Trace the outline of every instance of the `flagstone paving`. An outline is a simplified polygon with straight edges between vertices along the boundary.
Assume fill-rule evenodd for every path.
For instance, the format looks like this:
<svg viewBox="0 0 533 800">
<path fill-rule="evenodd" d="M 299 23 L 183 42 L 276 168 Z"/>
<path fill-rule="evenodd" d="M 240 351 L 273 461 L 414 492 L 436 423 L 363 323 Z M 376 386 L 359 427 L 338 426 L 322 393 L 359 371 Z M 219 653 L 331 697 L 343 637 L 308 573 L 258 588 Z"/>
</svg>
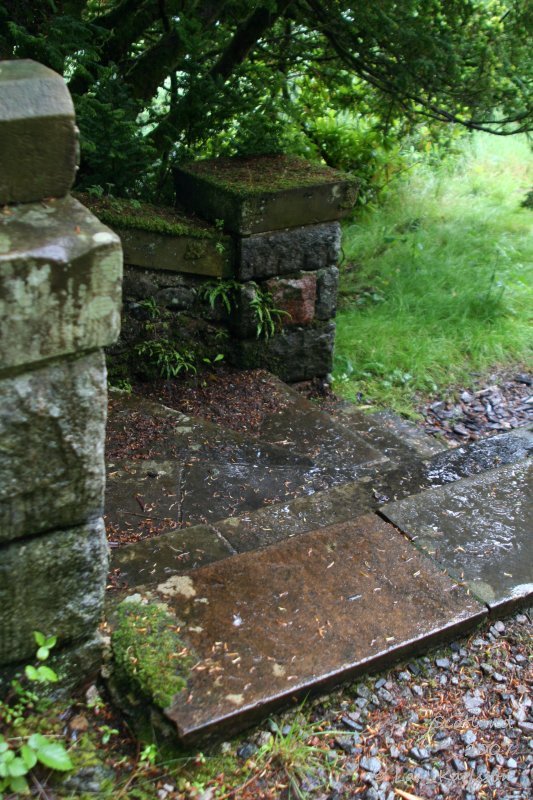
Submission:
<svg viewBox="0 0 533 800">
<path fill-rule="evenodd" d="M 207 735 L 214 729 L 226 733 L 247 724 L 287 699 L 298 696 L 312 687 L 323 687 L 406 654 L 438 637 L 453 635 L 485 617 L 487 610 L 423 556 L 418 553 L 404 537 L 374 514 L 316 531 L 254 553 L 246 553 L 166 581 L 153 588 L 153 597 L 165 603 L 179 621 L 180 635 L 197 660 L 187 679 L 187 688 L 176 696 L 164 715 L 175 723 L 180 737 L 185 742 Z"/>
<path fill-rule="evenodd" d="M 177 694 L 165 712 L 184 741 L 241 728 L 296 695 L 340 681 L 474 624 L 488 613 L 498 613 L 533 596 L 532 518 L 526 516 L 530 473 L 526 459 L 532 447 L 532 431 L 517 430 L 450 451 L 427 441 L 408 423 L 397 423 L 388 415 L 366 417 L 344 405 L 335 410 L 335 419 L 279 383 L 285 401 L 265 417 L 257 437 L 239 434 L 136 397 L 113 399 L 110 417 L 114 448 L 110 451 L 106 514 L 113 569 L 125 594 L 136 592 L 145 600 L 165 602 L 196 661 L 185 692 Z"/>
<path fill-rule="evenodd" d="M 475 595 L 492 609 L 506 610 L 511 606 L 533 595 L 533 488 L 531 463 L 520 463 L 498 468 L 444 487 L 428 491 L 381 508 L 381 513 L 413 540 L 416 546 L 443 566 L 449 574 L 465 583 Z"/>
</svg>

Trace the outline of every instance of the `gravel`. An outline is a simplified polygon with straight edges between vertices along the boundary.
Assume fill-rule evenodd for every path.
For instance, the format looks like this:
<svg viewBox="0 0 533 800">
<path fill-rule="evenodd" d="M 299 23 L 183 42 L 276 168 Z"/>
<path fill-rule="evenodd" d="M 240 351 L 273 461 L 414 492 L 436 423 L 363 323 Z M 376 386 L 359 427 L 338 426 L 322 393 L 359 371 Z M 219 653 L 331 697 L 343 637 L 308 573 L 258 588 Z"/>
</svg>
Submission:
<svg viewBox="0 0 533 800">
<path fill-rule="evenodd" d="M 326 722 L 336 733 L 327 747 L 336 749 L 338 759 L 327 766 L 335 785 L 334 793 L 323 783 L 303 795 L 311 800 L 341 800 L 372 797 L 378 800 L 398 800 L 397 789 L 425 800 L 530 800 L 532 792 L 533 748 L 533 705 L 529 687 L 533 678 L 532 661 L 532 626 L 530 617 L 522 613 L 507 620 L 486 625 L 468 639 L 453 643 L 438 652 L 414 659 L 385 673 L 368 677 L 311 703 L 306 715 L 326 733 Z M 342 736 L 338 735 L 342 729 L 356 732 Z M 443 687 L 440 682 L 441 676 L 448 679 Z M 382 689 L 387 692 L 385 703 Z"/>
</svg>

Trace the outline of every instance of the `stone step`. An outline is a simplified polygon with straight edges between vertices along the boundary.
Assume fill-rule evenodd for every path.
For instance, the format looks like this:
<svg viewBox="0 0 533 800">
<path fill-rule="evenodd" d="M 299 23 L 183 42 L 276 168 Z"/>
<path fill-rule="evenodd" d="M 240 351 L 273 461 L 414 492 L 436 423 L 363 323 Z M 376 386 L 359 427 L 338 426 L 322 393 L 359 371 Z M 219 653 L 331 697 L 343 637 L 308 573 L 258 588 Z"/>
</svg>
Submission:
<svg viewBox="0 0 533 800">
<path fill-rule="evenodd" d="M 294 424 L 323 439 L 319 454 L 314 453 L 301 442 L 300 451 L 286 438 L 278 444 L 231 431 L 201 419 L 187 416 L 141 397 L 120 395 L 111 400 L 108 427 L 112 434 L 113 450 L 108 453 L 108 473 L 106 493 L 106 521 L 109 532 L 127 525 L 133 535 L 160 534 L 189 525 L 198 525 L 253 511 L 268 504 L 286 503 L 299 496 L 312 494 L 350 480 L 360 473 L 372 473 L 388 459 L 356 435 L 330 427 L 327 416 L 307 409 L 302 422 Z M 332 444 L 325 444 L 328 436 Z"/>
<path fill-rule="evenodd" d="M 173 725 L 180 740 L 187 745 L 207 736 L 234 733 L 302 695 L 344 681 L 369 670 L 376 669 L 469 628 L 484 618 L 488 611 L 390 525 L 372 513 L 353 520 L 306 533 L 255 552 L 243 553 L 185 574 L 173 576 L 133 597 L 120 624 L 119 639 L 122 673 L 129 668 L 127 653 L 135 652 L 135 662 L 129 674 L 134 686 L 129 696 L 144 692 L 137 700 L 137 708 L 159 709 L 161 720 Z M 159 680 L 157 694 L 151 685 L 134 685 L 145 672 L 142 661 L 145 656 L 154 664 L 147 622 L 149 612 L 145 602 L 164 605 L 167 632 L 179 635 L 173 653 L 167 653 L 160 671 L 167 681 L 166 691 Z M 123 647 L 132 641 L 123 625 L 135 627 L 136 643 Z M 179 692 L 178 674 L 187 685 Z"/>
<path fill-rule="evenodd" d="M 433 558 L 491 609 L 503 613 L 518 604 L 527 603 L 533 596 L 533 503 L 532 468 L 530 462 L 524 461 L 493 469 L 470 478 L 435 489 L 383 506 L 380 513 L 401 530 L 425 553 Z"/>
<path fill-rule="evenodd" d="M 428 434 L 414 423 L 390 411 L 381 411 L 370 413 L 366 413 L 353 403 L 345 400 L 338 400 L 330 411 L 331 416 L 351 430 L 356 432 L 377 449 L 384 453 L 392 460 L 398 461 L 408 458 L 428 459 L 449 449 L 445 443 Z"/>
<path fill-rule="evenodd" d="M 399 462 L 408 459 L 428 459 L 441 452 L 448 450 L 447 444 L 427 434 L 416 424 L 389 411 L 367 413 L 354 403 L 343 399 L 339 399 L 329 403 L 326 415 L 334 429 L 341 424 L 341 430 L 347 430 L 359 437 L 393 461 Z M 275 389 L 277 395 L 281 398 L 286 410 L 293 410 L 295 414 L 304 415 L 317 409 L 317 405 L 274 376 L 270 376 L 270 381 Z"/>
<path fill-rule="evenodd" d="M 112 495 L 107 505 L 108 523 L 125 521 L 135 530 L 146 531 L 146 525 L 153 524 L 161 535 L 112 551 L 112 566 L 120 571 L 122 580 L 132 587 L 163 579 L 233 554 L 261 548 L 321 527 L 348 520 L 379 507 L 389 500 L 403 498 L 504 465 L 525 459 L 533 443 L 533 435 L 527 429 L 520 429 L 439 454 L 429 461 L 411 461 L 374 477 L 364 476 L 358 480 L 294 498 L 288 496 L 284 502 L 271 504 L 222 519 L 211 519 L 209 526 L 202 524 L 182 529 L 173 474 L 174 464 L 161 462 L 139 462 L 130 466 L 130 474 L 111 476 Z M 197 502 L 205 507 L 211 504 L 208 489 L 213 490 L 212 482 L 206 482 Z M 224 503 L 224 488 L 216 484 L 219 497 L 214 500 Z M 139 498 L 146 505 L 143 513 L 139 507 Z"/>
</svg>

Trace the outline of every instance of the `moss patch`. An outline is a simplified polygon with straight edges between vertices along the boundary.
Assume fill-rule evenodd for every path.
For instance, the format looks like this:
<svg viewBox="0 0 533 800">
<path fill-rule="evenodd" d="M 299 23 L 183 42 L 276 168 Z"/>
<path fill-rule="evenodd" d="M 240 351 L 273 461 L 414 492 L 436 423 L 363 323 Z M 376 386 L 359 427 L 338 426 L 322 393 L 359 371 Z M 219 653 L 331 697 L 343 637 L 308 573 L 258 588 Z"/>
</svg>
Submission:
<svg viewBox="0 0 533 800">
<path fill-rule="evenodd" d="M 174 696 L 185 688 L 189 670 L 194 661 L 194 657 L 178 635 L 177 620 L 158 605 L 138 602 L 125 601 L 117 608 L 115 622 L 116 626 L 112 636 L 112 648 L 119 679 L 132 685 L 153 701 L 159 708 L 164 709 L 170 705 Z"/>
<path fill-rule="evenodd" d="M 215 239 L 220 238 L 218 232 L 198 220 L 180 215 L 171 207 L 160 206 L 122 198 L 108 197 L 94 197 L 86 193 L 74 193 L 75 197 L 88 208 L 105 224 L 113 228 L 122 228 L 140 230 L 174 236 L 184 236 L 199 239 Z"/>
<path fill-rule="evenodd" d="M 241 197 L 266 193 L 273 193 L 285 190 L 320 184 L 351 180 L 350 176 L 325 166 L 314 164 L 306 160 L 288 156 L 275 155 L 234 158 L 221 158 L 204 160 L 180 165 L 180 169 L 234 195 Z"/>
</svg>

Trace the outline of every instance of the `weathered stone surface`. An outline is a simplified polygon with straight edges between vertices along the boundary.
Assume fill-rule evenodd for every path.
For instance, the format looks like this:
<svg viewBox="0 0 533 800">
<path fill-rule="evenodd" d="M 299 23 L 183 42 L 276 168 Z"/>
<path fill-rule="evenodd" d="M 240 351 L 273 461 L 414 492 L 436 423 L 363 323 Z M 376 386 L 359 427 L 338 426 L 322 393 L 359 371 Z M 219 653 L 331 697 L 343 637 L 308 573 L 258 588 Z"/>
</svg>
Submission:
<svg viewBox="0 0 533 800">
<path fill-rule="evenodd" d="M 249 236 L 239 239 L 236 260 L 236 275 L 239 280 L 248 280 L 265 278 L 289 273 L 301 270 L 316 270 L 328 267 L 335 267 L 339 259 L 341 242 L 341 229 L 338 221 Z"/>
<path fill-rule="evenodd" d="M 120 323 L 122 256 L 119 239 L 79 203 L 70 197 L 55 202 L 22 205 L 8 209 L 0 218 L 0 373 L 55 357 L 92 349 L 112 343 L 118 335 Z"/>
<path fill-rule="evenodd" d="M 420 646 L 457 633 L 481 620 L 487 611 L 417 551 L 401 534 L 372 514 L 347 523 L 315 531 L 253 553 L 247 553 L 201 568 L 187 575 L 173 576 L 152 590 L 155 598 L 166 603 L 171 613 L 184 622 L 179 634 L 199 658 L 188 676 L 186 690 L 175 695 L 172 705 L 164 710 L 166 717 L 175 723 L 180 738 L 186 742 L 216 732 L 236 730 L 267 714 L 273 707 L 303 693 L 338 682 L 405 655 Z"/>
<path fill-rule="evenodd" d="M 246 166 L 241 159 L 233 159 L 233 168 L 239 174 L 237 182 L 218 178 L 218 171 L 222 161 L 217 159 L 183 165 L 174 170 L 177 201 L 189 210 L 210 221 L 223 219 L 226 231 L 243 235 L 279 230 L 341 219 L 353 209 L 357 196 L 357 182 L 343 173 L 333 170 L 323 170 L 321 175 L 310 181 L 304 178 L 291 180 L 287 183 L 284 179 L 285 162 L 281 164 L 279 173 L 272 157 L 254 157 L 254 169 L 259 177 L 264 177 L 261 162 L 269 166 L 268 188 L 258 180 L 244 187 L 238 184 L 241 177 L 245 177 Z"/>
<path fill-rule="evenodd" d="M 352 480 L 377 465 L 385 465 L 390 460 L 357 434 L 331 418 L 329 414 L 313 407 L 309 408 L 309 400 L 302 398 L 300 407 L 296 401 L 291 405 L 276 412 L 265 415 L 259 431 L 260 440 L 273 446 L 281 444 L 289 450 L 308 457 L 317 465 L 329 467 L 345 477 L 345 481 Z"/>
<path fill-rule="evenodd" d="M 245 283 L 240 285 L 236 293 L 236 306 L 227 318 L 228 325 L 232 333 L 239 338 L 244 339 L 256 337 L 257 329 L 257 319 L 255 311 L 253 307 L 253 302 L 257 296 L 257 286 L 253 283 Z"/>
<path fill-rule="evenodd" d="M 103 354 L 98 352 L 77 359 L 54 362 L 31 372 L 26 372 L 0 381 L 0 538 L 0 542 L 52 529 L 80 524 L 90 517 L 100 516 L 103 508 L 104 469 L 104 445 L 106 410 L 106 374 Z"/>
<path fill-rule="evenodd" d="M 29 60 L 0 62 L 0 205 L 19 202 L 34 202 L 49 197 L 63 197 L 74 183 L 78 154 L 78 134 L 75 124 L 73 103 L 63 78 L 45 66 Z"/>
<path fill-rule="evenodd" d="M 381 511 L 391 522 L 400 528 L 426 553 L 442 564 L 448 572 L 466 584 L 476 596 L 493 608 L 503 608 L 529 599 L 533 594 L 533 544 L 531 534 L 533 530 L 531 466 L 527 461 L 498 468 L 382 507 Z"/>
<path fill-rule="evenodd" d="M 121 586 L 125 581 L 128 587 L 140 586 L 163 581 L 176 574 L 180 574 L 221 559 L 226 558 L 235 552 L 228 542 L 214 530 L 204 525 L 199 525 L 169 532 L 151 539 L 146 539 L 112 551 L 112 569 L 120 569 Z"/>
<path fill-rule="evenodd" d="M 337 267 L 330 267 L 319 270 L 317 274 L 317 289 L 315 315 L 317 319 L 323 320 L 327 320 L 335 316 L 336 312 L 338 291 L 339 275 L 339 271 Z"/>
<path fill-rule="evenodd" d="M 306 273 L 298 273 L 292 276 L 271 278 L 264 284 L 271 294 L 276 308 L 286 312 L 287 316 L 282 317 L 280 321 L 283 326 L 292 325 L 308 325 L 314 319 L 317 290 L 317 279 L 315 273 L 310 272 Z"/>
<path fill-rule="evenodd" d="M 92 634 L 101 616 L 107 569 L 107 547 L 103 522 L 99 520 L 89 524 L 9 543 L 0 547 L 0 663 L 7 664 L 30 658 L 35 654 L 35 644 L 32 632 L 37 629 L 58 636 L 58 648 Z"/>
<path fill-rule="evenodd" d="M 377 503 L 372 491 L 372 482 L 367 476 L 360 480 L 340 485 L 330 489 L 299 497 L 288 502 L 272 505 L 220 521 L 216 521 L 211 524 L 237 552 L 244 552 L 280 542 L 284 540 L 316 529 L 352 519 L 375 508 Z"/>
<path fill-rule="evenodd" d="M 124 252 L 124 262 L 133 266 L 218 277 L 224 277 L 232 274 L 232 243 L 226 236 L 221 243 L 213 239 L 188 236 L 176 236 L 147 231 L 122 228 L 116 226 L 113 228 L 120 237 Z"/>
<path fill-rule="evenodd" d="M 334 322 L 325 322 L 303 327 L 287 327 L 267 340 L 244 340 L 234 343 L 231 358 L 235 364 L 244 368 L 254 368 L 259 367 L 268 369 L 285 381 L 292 382 L 307 380 L 317 376 L 322 377 L 331 372 L 332 368 L 335 327 Z"/>
</svg>

